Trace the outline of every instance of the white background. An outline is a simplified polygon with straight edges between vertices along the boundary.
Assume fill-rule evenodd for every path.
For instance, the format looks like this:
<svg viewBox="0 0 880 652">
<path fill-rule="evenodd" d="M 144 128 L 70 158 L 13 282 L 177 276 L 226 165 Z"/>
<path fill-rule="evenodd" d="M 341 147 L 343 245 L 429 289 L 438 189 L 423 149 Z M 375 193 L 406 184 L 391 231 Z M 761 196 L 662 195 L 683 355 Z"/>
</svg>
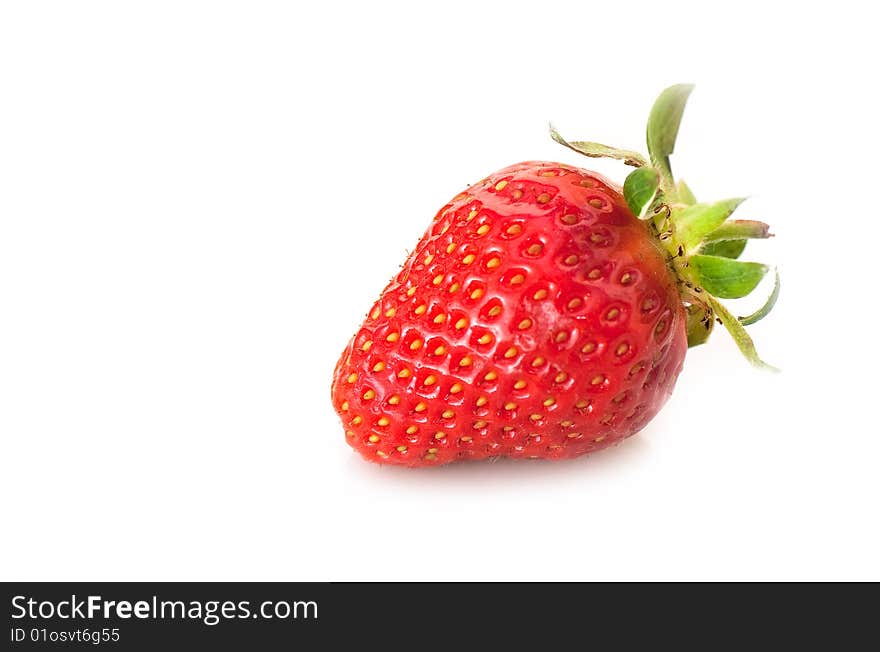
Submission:
<svg viewBox="0 0 880 652">
<path fill-rule="evenodd" d="M 0 22 L 0 578 L 117 580 L 564 579 L 880 579 L 876 321 L 877 127 L 876 34 L 865 3 L 590 3 L 548 3 L 116 2 L 2 3 Z M 643 150 L 644 119 L 657 92 L 675 82 L 696 82 L 672 164 L 704 200 L 749 194 L 738 216 L 769 221 L 778 237 L 749 246 L 750 257 L 780 264 L 784 286 L 776 312 L 751 330 L 764 357 L 784 370 L 776 376 L 749 368 L 721 330 L 706 347 L 691 351 L 674 397 L 643 433 L 609 452 L 568 462 L 480 463 L 417 471 L 368 465 L 348 449 L 328 396 L 336 358 L 375 298 L 442 203 L 469 184 L 504 165 L 535 157 L 583 165 L 622 181 L 625 167 L 580 158 L 550 141 L 545 128 L 551 118 L 567 136 Z"/>
</svg>

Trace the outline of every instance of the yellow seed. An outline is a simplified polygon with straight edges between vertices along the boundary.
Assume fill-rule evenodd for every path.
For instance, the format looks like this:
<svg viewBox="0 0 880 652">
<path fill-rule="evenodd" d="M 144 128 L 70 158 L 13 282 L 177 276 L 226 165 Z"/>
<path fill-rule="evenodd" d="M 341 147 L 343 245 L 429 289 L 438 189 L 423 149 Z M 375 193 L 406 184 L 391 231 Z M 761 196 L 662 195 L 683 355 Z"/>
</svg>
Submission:
<svg viewBox="0 0 880 652">
<path fill-rule="evenodd" d="M 446 223 L 441 229 L 439 233 L 441 235 L 445 234 L 449 229 L 450 227 L 449 223 Z"/>
<path fill-rule="evenodd" d="M 602 208 L 604 205 L 604 201 L 598 198 L 593 198 L 589 200 L 588 201 L 588 202 L 592 207 L 597 208 Z"/>
<path fill-rule="evenodd" d="M 455 250 L 457 245 L 453 242 L 448 245 L 446 249 L 446 254 L 450 254 Z"/>
<path fill-rule="evenodd" d="M 426 386 L 430 386 L 436 383 L 437 379 L 438 378 L 434 375 L 429 375 L 425 378 L 424 383 Z"/>
<path fill-rule="evenodd" d="M 399 337 L 399 333 L 395 332 L 391 332 L 385 339 L 389 342 L 394 342 L 398 341 Z"/>
<path fill-rule="evenodd" d="M 564 372 L 560 372 L 555 376 L 554 381 L 554 382 L 559 383 L 561 383 L 568 379 L 568 375 Z"/>
<path fill-rule="evenodd" d="M 456 383 L 451 386 L 449 390 L 451 394 L 456 394 L 461 392 L 463 388 L 462 384 Z"/>
<path fill-rule="evenodd" d="M 507 186 L 508 182 L 506 181 L 500 181 L 495 185 L 495 189 L 496 191 L 500 191 L 504 189 Z"/>
<path fill-rule="evenodd" d="M 546 177 L 554 177 L 556 176 L 556 172 L 551 170 L 549 171 L 542 171 L 539 176 Z"/>
<path fill-rule="evenodd" d="M 372 347 L 373 343 L 371 340 L 367 340 L 362 344 L 361 349 L 363 352 L 367 352 Z"/>
<path fill-rule="evenodd" d="M 380 437 L 374 434 L 373 434 L 369 436 L 368 440 L 373 443 L 380 441 Z"/>
<path fill-rule="evenodd" d="M 422 412 L 426 410 L 427 406 L 424 402 L 420 402 L 414 407 L 414 411 L 418 412 Z"/>
<path fill-rule="evenodd" d="M 470 436 L 462 436 L 460 439 L 460 441 L 464 442 L 468 442 L 472 441 L 472 437 Z"/>
<path fill-rule="evenodd" d="M 518 224 L 512 224 L 507 228 L 505 232 L 509 235 L 519 235 L 522 231 L 522 225 Z"/>
<path fill-rule="evenodd" d="M 370 316 L 371 319 L 376 319 L 379 317 L 380 313 L 380 309 L 377 305 L 371 313 Z"/>
<path fill-rule="evenodd" d="M 487 224 L 482 224 L 476 231 L 477 234 L 481 236 L 484 235 L 489 232 L 490 228 L 491 227 Z"/>
<path fill-rule="evenodd" d="M 535 300 L 542 300 L 546 298 L 548 294 L 547 290 L 543 289 L 540 289 L 534 293 L 533 298 Z"/>
<path fill-rule="evenodd" d="M 403 445 L 401 445 L 396 448 L 396 450 L 399 452 L 403 453 L 407 452 L 407 446 Z"/>
<path fill-rule="evenodd" d="M 598 385 L 604 382 L 605 379 L 603 375 L 599 374 L 601 375 L 594 376 L 591 380 L 591 385 Z"/>
<path fill-rule="evenodd" d="M 463 367 L 467 367 L 471 365 L 472 363 L 472 358 L 469 356 L 464 356 L 459 362 L 459 366 Z"/>
<path fill-rule="evenodd" d="M 519 322 L 518 327 L 518 329 L 523 330 L 528 329 L 532 324 L 532 320 L 527 318 Z"/>
<path fill-rule="evenodd" d="M 526 387 L 527 385 L 526 381 L 520 379 L 515 382 L 513 387 L 517 390 L 520 390 Z"/>
<path fill-rule="evenodd" d="M 593 280 L 600 278 L 602 274 L 602 272 L 600 268 L 594 268 L 588 273 L 587 277 Z"/>
<path fill-rule="evenodd" d="M 478 343 L 484 345 L 490 343 L 492 340 L 492 336 L 487 333 L 478 338 Z"/>
<path fill-rule="evenodd" d="M 436 460 L 436 455 L 432 453 L 429 453 L 424 456 L 424 460 L 432 461 Z"/>
<path fill-rule="evenodd" d="M 631 274 L 629 272 L 625 272 L 620 278 L 620 283 L 623 285 L 627 285 L 631 283 L 633 278 Z"/>
<path fill-rule="evenodd" d="M 394 317 L 396 313 L 396 309 L 394 308 L 390 308 L 385 312 L 385 316 L 389 318 Z"/>
<path fill-rule="evenodd" d="M 611 308 L 606 314 L 606 318 L 607 320 L 612 321 L 617 319 L 620 313 L 619 309 L 615 308 Z"/>
<path fill-rule="evenodd" d="M 443 323 L 446 319 L 446 315 L 442 313 L 436 315 L 433 320 L 433 323 L 438 324 L 439 324 Z"/>
<path fill-rule="evenodd" d="M 482 420 L 479 420 L 474 422 L 473 427 L 474 429 L 478 429 L 478 430 L 483 428 L 487 426 L 487 422 Z"/>
<path fill-rule="evenodd" d="M 567 306 L 570 310 L 574 310 L 578 308 L 582 305 L 583 301 L 579 298 L 573 298 L 575 299 L 571 299 L 568 303 Z"/>
<path fill-rule="evenodd" d="M 443 356 L 446 352 L 446 347 L 442 345 L 439 346 L 434 349 L 434 355 L 439 356 Z"/>
<path fill-rule="evenodd" d="M 509 359 L 514 357 L 518 354 L 518 350 L 514 347 L 510 347 L 504 352 L 504 357 Z"/>
<path fill-rule="evenodd" d="M 441 416 L 444 418 L 449 419 L 454 417 L 455 416 L 455 412 L 451 410 L 446 410 L 442 412 Z"/>
<path fill-rule="evenodd" d="M 551 198 L 550 194 L 546 193 L 541 193 L 541 194 L 537 196 L 536 201 L 540 204 L 545 204 L 549 202 Z"/>
<path fill-rule="evenodd" d="M 415 308 L 414 312 L 416 315 L 420 315 L 425 313 L 428 307 L 424 304 L 422 304 Z"/>
<path fill-rule="evenodd" d="M 434 254 L 429 254 L 424 258 L 423 263 L 423 264 L 428 265 L 432 262 L 434 258 Z"/>
<path fill-rule="evenodd" d="M 375 397 L 375 393 L 372 389 L 368 389 L 363 395 L 363 399 L 366 400 L 371 400 Z"/>
<path fill-rule="evenodd" d="M 491 317 L 495 317 L 499 315 L 502 311 L 501 307 L 497 305 L 491 308 L 488 312 L 488 316 Z"/>
<path fill-rule="evenodd" d="M 442 440 L 443 439 L 447 436 L 445 432 L 441 432 L 439 431 L 434 434 L 434 438 L 438 440 Z"/>
<path fill-rule="evenodd" d="M 472 209 L 469 213 L 466 219 L 466 221 L 470 221 L 474 219 L 477 216 L 478 212 L 476 209 Z"/>
<path fill-rule="evenodd" d="M 589 405 L 589 401 L 582 399 L 575 404 L 575 408 L 582 409 L 587 408 Z"/>
<path fill-rule="evenodd" d="M 449 291 L 450 293 L 454 293 L 458 291 L 460 288 L 460 284 L 456 282 L 450 286 Z"/>
<path fill-rule="evenodd" d="M 530 420 L 534 421 L 538 421 L 542 419 L 543 418 L 541 414 L 540 414 L 535 413 L 530 415 Z"/>
<path fill-rule="evenodd" d="M 379 372 L 384 370 L 385 368 L 385 363 L 383 362 L 379 362 L 374 365 L 373 370 L 375 372 Z"/>
<path fill-rule="evenodd" d="M 355 426 L 359 425 L 363 422 L 363 418 L 359 414 L 352 419 L 351 423 Z"/>
<path fill-rule="evenodd" d="M 568 333 L 564 331 L 561 331 L 556 334 L 555 339 L 556 343 L 561 343 L 567 340 L 568 338 Z"/>
<path fill-rule="evenodd" d="M 566 436 L 569 438 L 573 439 L 581 437 L 581 433 L 571 432 L 573 433 L 568 433 Z"/>
<path fill-rule="evenodd" d="M 570 225 L 577 223 L 578 219 L 576 215 L 570 214 L 565 214 L 559 220 L 565 224 Z"/>
<path fill-rule="evenodd" d="M 485 373 L 484 379 L 487 381 L 493 381 L 497 379 L 497 373 L 493 371 L 491 371 L 486 374 Z"/>
<path fill-rule="evenodd" d="M 389 404 L 393 405 L 397 405 L 400 403 L 401 399 L 399 395 L 392 395 L 388 400 Z"/>
<path fill-rule="evenodd" d="M 602 435 L 593 439 L 594 442 L 598 443 L 604 440 L 607 437 L 604 435 Z"/>
<path fill-rule="evenodd" d="M 418 429 L 416 426 L 412 425 L 405 430 L 406 434 L 412 435 L 417 433 Z"/>
<path fill-rule="evenodd" d="M 512 193 L 512 197 L 516 200 L 520 199 L 523 195 L 523 191 L 518 189 L 515 189 Z"/>
<path fill-rule="evenodd" d="M 432 283 L 434 286 L 441 284 L 443 280 L 443 274 L 438 274 L 433 278 Z"/>
<path fill-rule="evenodd" d="M 592 353 L 596 348 L 596 343 L 592 341 L 585 343 L 581 350 L 582 353 L 587 354 Z"/>
<path fill-rule="evenodd" d="M 437 448 L 429 448 L 428 451 L 431 454 L 437 453 L 439 449 Z"/>
<path fill-rule="evenodd" d="M 341 405 L 341 411 L 348 411 L 349 407 L 349 403 L 346 401 L 344 401 Z"/>
<path fill-rule="evenodd" d="M 543 247 L 541 244 L 536 243 L 529 246 L 526 250 L 527 254 L 533 256 L 537 256 L 541 254 Z"/>
<path fill-rule="evenodd" d="M 486 267 L 489 269 L 493 269 L 499 266 L 501 262 L 500 258 L 496 257 L 491 257 L 486 263 Z"/>
<path fill-rule="evenodd" d="M 355 382 L 358 376 L 357 373 L 353 372 L 347 377 L 347 382 L 350 384 Z"/>
<path fill-rule="evenodd" d="M 399 378 L 406 378 L 411 376 L 411 371 L 408 369 L 404 368 L 397 374 Z"/>
<path fill-rule="evenodd" d="M 377 425 L 381 427 L 385 427 L 385 426 L 389 425 L 390 422 L 388 418 L 383 416 L 384 417 L 380 417 L 377 421 Z"/>
<path fill-rule="evenodd" d="M 485 405 L 488 401 L 487 397 L 483 396 L 479 396 L 475 403 L 477 407 L 481 407 Z"/>
<path fill-rule="evenodd" d="M 474 254 L 468 254 L 462 258 L 462 263 L 466 265 L 473 263 L 476 257 Z"/>
<path fill-rule="evenodd" d="M 565 258 L 563 262 L 567 265 L 576 265 L 579 259 L 577 255 L 571 254 Z"/>
<path fill-rule="evenodd" d="M 509 402 L 504 405 L 504 409 L 509 411 L 514 410 L 517 408 L 517 404 L 514 402 Z"/>
<path fill-rule="evenodd" d="M 353 431 L 349 430 L 348 429 L 345 433 L 347 437 L 352 437 L 356 434 Z"/>
<path fill-rule="evenodd" d="M 383 459 L 387 459 L 388 458 L 388 454 L 380 450 L 377 450 L 376 455 L 377 453 L 377 456 Z"/>
<path fill-rule="evenodd" d="M 552 406 L 556 402 L 554 398 L 550 397 L 543 401 L 543 405 L 546 407 Z"/>
<path fill-rule="evenodd" d="M 410 344 L 409 348 L 412 350 L 416 350 L 420 349 L 423 343 L 424 342 L 420 339 L 414 339 Z"/>
<path fill-rule="evenodd" d="M 470 295 L 471 300 L 476 300 L 482 297 L 484 293 L 484 290 L 480 288 L 475 288 Z"/>
<path fill-rule="evenodd" d="M 409 288 L 406 293 L 407 296 L 411 297 L 416 293 L 417 289 L 415 286 Z"/>
<path fill-rule="evenodd" d="M 574 423 L 574 422 L 570 420 L 564 420 L 559 424 L 563 427 L 569 427 L 575 424 Z"/>
<path fill-rule="evenodd" d="M 457 330 L 461 330 L 465 328 L 467 325 L 467 320 L 463 318 L 460 318 L 454 325 Z"/>
<path fill-rule="evenodd" d="M 534 367 L 538 367 L 543 365 L 545 361 L 544 357 L 538 356 L 532 361 L 531 366 Z"/>
<path fill-rule="evenodd" d="M 615 353 L 617 356 L 621 356 L 625 354 L 629 349 L 629 345 L 626 343 L 622 343 L 616 348 Z"/>
</svg>

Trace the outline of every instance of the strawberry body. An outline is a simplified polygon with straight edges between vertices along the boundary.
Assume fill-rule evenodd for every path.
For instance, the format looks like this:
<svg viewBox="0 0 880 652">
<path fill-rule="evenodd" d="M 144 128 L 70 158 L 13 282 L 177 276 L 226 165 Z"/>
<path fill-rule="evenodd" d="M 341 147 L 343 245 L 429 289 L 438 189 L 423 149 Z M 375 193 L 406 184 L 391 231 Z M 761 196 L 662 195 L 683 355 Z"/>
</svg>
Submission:
<svg viewBox="0 0 880 652">
<path fill-rule="evenodd" d="M 439 465 L 457 460 L 501 456 L 561 459 L 575 457 L 612 445 L 640 430 L 665 403 L 680 372 L 687 347 L 685 310 L 668 257 L 646 225 L 632 214 L 617 187 L 596 174 L 557 162 L 524 162 L 499 171 L 461 193 L 441 209 L 395 279 L 388 284 L 336 364 L 331 399 L 343 423 L 347 442 L 370 461 L 411 466 Z"/>
</svg>

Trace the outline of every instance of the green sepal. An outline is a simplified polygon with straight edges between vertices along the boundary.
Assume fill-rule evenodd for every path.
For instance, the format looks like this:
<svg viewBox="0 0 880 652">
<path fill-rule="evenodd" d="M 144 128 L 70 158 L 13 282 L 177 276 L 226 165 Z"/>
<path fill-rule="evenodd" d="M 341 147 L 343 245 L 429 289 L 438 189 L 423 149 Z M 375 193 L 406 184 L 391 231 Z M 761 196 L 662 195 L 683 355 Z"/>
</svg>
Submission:
<svg viewBox="0 0 880 652">
<path fill-rule="evenodd" d="M 765 223 L 759 221 L 749 220 L 728 220 L 722 224 L 703 238 L 704 243 L 745 239 L 765 239 L 773 236 L 769 231 L 770 227 Z"/>
<path fill-rule="evenodd" d="M 687 184 L 683 180 L 679 180 L 676 185 L 678 199 L 682 204 L 691 205 L 698 203 L 693 193 Z"/>
<path fill-rule="evenodd" d="M 744 198 L 733 198 L 709 204 L 703 203 L 694 204 L 676 212 L 673 217 L 677 241 L 688 251 L 692 251 L 703 241 L 704 237 L 721 226 L 742 202 Z"/>
<path fill-rule="evenodd" d="M 730 240 L 714 242 L 703 245 L 697 250 L 701 254 L 724 257 L 731 259 L 737 259 L 742 253 L 748 241 L 744 240 Z"/>
<path fill-rule="evenodd" d="M 780 279 L 778 269 L 775 274 L 774 288 L 763 306 L 750 315 L 738 318 L 739 322 L 744 326 L 752 325 L 767 316 L 775 305 L 779 295 L 780 289 Z"/>
<path fill-rule="evenodd" d="M 691 348 L 705 343 L 712 331 L 714 320 L 711 311 L 704 307 L 696 304 L 691 304 L 686 307 L 687 317 L 686 326 L 688 347 Z"/>
<path fill-rule="evenodd" d="M 620 160 L 626 164 L 635 167 L 641 167 L 649 165 L 639 152 L 624 150 L 593 142 L 578 141 L 568 142 L 557 131 L 551 123 L 549 126 L 550 134 L 554 141 L 574 151 L 586 156 L 594 158 L 610 158 Z"/>
<path fill-rule="evenodd" d="M 623 188 L 623 194 L 626 202 L 633 214 L 640 218 L 644 216 L 657 195 L 659 186 L 659 175 L 655 169 L 648 167 L 643 167 L 635 170 L 629 174 L 625 180 Z"/>
<path fill-rule="evenodd" d="M 650 113 L 647 126 L 647 146 L 652 165 L 659 170 L 661 177 L 661 187 L 670 195 L 675 189 L 669 158 L 673 152 L 681 120 L 688 97 L 693 89 L 693 85 L 680 84 L 666 88 L 659 96 L 655 102 Z"/>
<path fill-rule="evenodd" d="M 755 347 L 754 343 L 739 320 L 734 317 L 726 308 L 726 307 L 714 298 L 715 297 L 706 297 L 706 301 L 716 314 L 718 318 L 734 340 L 739 349 L 746 358 L 750 362 L 757 367 L 773 371 L 779 371 L 778 369 L 764 362 L 759 356 Z"/>
<path fill-rule="evenodd" d="M 739 261 L 721 257 L 696 254 L 687 259 L 690 266 L 696 274 L 699 285 L 710 294 L 722 298 L 740 298 L 749 294 L 760 282 L 768 270 L 767 266 L 759 263 Z"/>
</svg>

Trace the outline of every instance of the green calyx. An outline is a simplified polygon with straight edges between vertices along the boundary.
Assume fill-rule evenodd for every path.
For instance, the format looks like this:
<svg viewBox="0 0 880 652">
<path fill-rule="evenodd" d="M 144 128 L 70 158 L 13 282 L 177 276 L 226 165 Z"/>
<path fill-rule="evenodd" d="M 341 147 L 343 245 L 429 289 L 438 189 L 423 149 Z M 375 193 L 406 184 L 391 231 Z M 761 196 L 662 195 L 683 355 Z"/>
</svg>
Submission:
<svg viewBox="0 0 880 652">
<path fill-rule="evenodd" d="M 718 299 L 735 299 L 750 295 L 770 269 L 766 264 L 738 260 L 749 239 L 771 238 L 768 225 L 760 221 L 731 219 L 743 199 L 737 198 L 708 203 L 698 202 L 688 185 L 674 179 L 670 162 L 684 109 L 693 86 L 681 84 L 669 87 L 660 94 L 651 111 L 647 127 L 647 158 L 638 153 L 592 142 L 564 140 L 554 128 L 550 127 L 551 137 L 559 143 L 583 155 L 618 159 L 636 169 L 628 175 L 623 186 L 623 195 L 633 214 L 646 221 L 668 256 L 669 265 L 679 279 L 679 286 L 687 312 L 687 333 L 689 346 L 699 345 L 707 340 L 716 321 L 724 326 L 746 358 L 757 366 L 774 369 L 761 360 L 745 327 L 758 321 L 771 312 L 779 293 L 779 276 L 776 272 L 772 294 L 758 311 L 745 317 L 735 318 Z"/>
</svg>

